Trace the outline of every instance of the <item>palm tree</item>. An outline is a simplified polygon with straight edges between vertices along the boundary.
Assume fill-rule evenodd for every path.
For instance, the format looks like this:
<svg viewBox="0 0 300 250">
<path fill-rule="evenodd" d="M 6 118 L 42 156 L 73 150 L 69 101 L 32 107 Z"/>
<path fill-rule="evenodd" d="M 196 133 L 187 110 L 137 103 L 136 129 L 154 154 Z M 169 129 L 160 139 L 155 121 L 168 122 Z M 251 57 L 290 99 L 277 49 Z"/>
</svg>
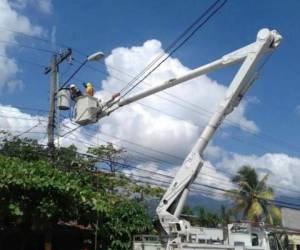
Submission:
<svg viewBox="0 0 300 250">
<path fill-rule="evenodd" d="M 259 180 L 257 173 L 253 167 L 247 166 L 242 166 L 239 170 L 237 174 L 232 178 L 232 182 L 238 186 L 238 189 L 234 190 L 231 190 L 230 195 L 234 201 L 235 205 L 234 207 L 234 211 L 243 213 L 243 218 L 251 221 L 258 222 L 263 221 L 270 224 L 277 224 L 280 222 L 281 214 L 279 208 L 271 204 L 270 200 L 274 199 L 274 194 L 272 188 L 268 187 L 266 183 L 268 176 L 267 174 Z"/>
</svg>

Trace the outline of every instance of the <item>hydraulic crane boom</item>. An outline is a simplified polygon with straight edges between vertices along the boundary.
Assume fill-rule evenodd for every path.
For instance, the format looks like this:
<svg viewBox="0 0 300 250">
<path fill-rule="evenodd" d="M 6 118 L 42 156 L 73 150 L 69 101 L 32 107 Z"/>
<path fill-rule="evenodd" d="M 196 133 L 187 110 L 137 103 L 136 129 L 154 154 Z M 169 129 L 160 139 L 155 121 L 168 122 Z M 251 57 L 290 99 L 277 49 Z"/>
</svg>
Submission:
<svg viewBox="0 0 300 250">
<path fill-rule="evenodd" d="M 200 137 L 180 168 L 166 193 L 163 197 L 157 209 L 157 213 L 164 230 L 169 234 L 173 231 L 187 230 L 184 228 L 184 223 L 179 223 L 179 216 L 181 212 L 191 185 L 198 174 L 203 164 L 202 154 L 217 129 L 224 119 L 239 103 L 258 75 L 255 70 L 258 62 L 265 53 L 276 48 L 279 44 L 281 37 L 276 31 L 270 31 L 266 29 L 261 29 L 258 34 L 256 42 L 238 51 L 235 59 L 240 60 L 242 54 L 244 59 L 243 63 L 226 92 L 225 98 L 224 98 L 216 112 L 211 118 L 208 124 L 203 131 Z M 233 56 L 231 62 L 234 62 L 234 54 L 229 54 Z"/>
<path fill-rule="evenodd" d="M 282 38 L 276 30 L 262 29 L 258 32 L 256 41 L 251 44 L 226 55 L 219 59 L 210 63 L 192 70 L 183 76 L 167 81 L 162 84 L 127 98 L 123 99 L 118 95 L 113 96 L 112 99 L 100 106 L 97 111 L 97 120 L 109 114 L 119 108 L 151 95 L 215 70 L 241 62 L 241 66 L 227 90 L 225 97 L 203 131 L 198 140 L 178 171 L 156 210 L 161 224 L 164 230 L 169 236 L 169 240 L 167 249 L 172 249 L 171 244 L 174 242 L 180 244 L 181 239 L 176 232 L 181 232 L 189 230 L 189 224 L 183 220 L 178 219 L 180 215 L 191 185 L 197 176 L 203 164 L 202 156 L 205 149 L 215 132 L 226 116 L 234 110 L 257 77 L 256 67 L 261 58 L 267 53 L 272 52 L 279 44 Z"/>
</svg>

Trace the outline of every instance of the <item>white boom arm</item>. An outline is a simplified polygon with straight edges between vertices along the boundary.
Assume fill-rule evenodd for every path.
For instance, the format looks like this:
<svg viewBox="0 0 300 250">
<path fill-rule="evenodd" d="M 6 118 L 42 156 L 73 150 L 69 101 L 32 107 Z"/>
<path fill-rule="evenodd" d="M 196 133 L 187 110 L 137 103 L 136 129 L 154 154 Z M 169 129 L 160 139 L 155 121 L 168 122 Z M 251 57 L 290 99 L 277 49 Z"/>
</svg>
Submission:
<svg viewBox="0 0 300 250">
<path fill-rule="evenodd" d="M 185 82 L 192 79 L 208 73 L 221 68 L 227 67 L 242 61 L 251 54 L 256 52 L 259 41 L 260 40 L 265 38 L 259 38 L 259 34 L 257 40 L 257 41 L 253 43 L 242 48 L 225 55 L 221 58 L 205 65 L 199 67 L 190 71 L 186 74 L 177 78 L 172 79 L 168 80 L 157 86 L 149 89 L 145 91 L 134 95 L 128 98 L 122 99 L 119 98 L 119 94 L 117 94 L 109 101 L 104 104 L 101 109 L 99 113 L 98 119 L 108 115 L 117 109 L 121 107 L 129 104 L 156 93 Z M 272 39 L 276 37 L 276 41 L 271 42 L 272 46 L 267 47 L 262 50 L 259 54 L 264 54 L 273 50 L 280 43 L 281 37 L 276 31 L 270 31 L 267 29 L 262 29 L 258 34 L 262 33 L 260 36 L 268 34 L 270 36 L 266 39 Z"/>
<path fill-rule="evenodd" d="M 197 77 L 223 67 L 229 66 L 238 62 L 242 62 L 241 66 L 227 90 L 224 100 L 220 103 L 219 107 L 208 123 L 194 147 L 186 158 L 167 191 L 164 195 L 157 209 L 157 214 L 161 224 L 166 233 L 170 235 L 174 231 L 186 230 L 188 228 L 180 228 L 184 223 L 178 218 L 181 212 L 191 185 L 197 176 L 203 164 L 202 154 L 208 143 L 223 120 L 239 103 L 246 92 L 255 80 L 257 76 L 256 67 L 263 55 L 274 50 L 279 44 L 282 38 L 275 30 L 262 29 L 258 32 L 256 42 L 230 53 L 215 61 L 190 71 L 186 75 L 167 81 L 162 84 L 140 93 L 126 99 L 114 98 L 104 105 L 98 119 L 104 116 L 108 115 L 112 112 L 120 107 L 131 103 L 148 96 Z"/>
</svg>

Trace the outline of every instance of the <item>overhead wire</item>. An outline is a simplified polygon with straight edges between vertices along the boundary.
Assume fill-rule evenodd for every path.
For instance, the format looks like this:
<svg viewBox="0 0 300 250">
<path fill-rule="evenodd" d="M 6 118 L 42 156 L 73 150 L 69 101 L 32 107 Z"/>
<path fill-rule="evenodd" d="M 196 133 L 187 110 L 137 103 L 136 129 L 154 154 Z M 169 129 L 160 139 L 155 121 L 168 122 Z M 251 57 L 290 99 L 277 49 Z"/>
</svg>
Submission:
<svg viewBox="0 0 300 250">
<path fill-rule="evenodd" d="M 294 145 L 291 144 L 281 140 L 277 138 L 272 138 L 274 137 L 267 136 L 268 139 L 273 141 L 277 141 L 278 142 L 277 145 L 282 146 L 282 144 L 286 145 L 289 148 L 294 152 L 299 153 L 299 148 Z M 20 32 L 10 29 L 2 27 L 0 27 L 0 29 L 5 30 L 23 35 L 31 38 L 37 40 L 43 41 L 48 43 L 52 43 L 53 42 L 48 39 L 45 39 L 34 36 L 28 35 L 24 33 Z M 248 128 L 245 130 L 245 127 L 243 128 L 246 132 L 250 132 L 252 134 L 257 137 L 258 136 L 260 137 L 261 135 L 264 136 L 264 134 L 260 133 L 260 135 L 257 134 L 257 131 L 254 131 Z M 75 51 L 80 54 L 86 56 L 86 53 L 84 53 L 79 50 L 75 49 L 74 51 Z M 70 47 L 62 43 L 55 43 L 58 45 L 65 47 Z M 33 62 L 29 62 L 27 63 L 34 64 L 36 65 L 34 66 L 45 67 L 42 65 L 37 65 L 37 64 Z M 237 124 L 237 127 L 244 127 L 239 124 Z M 179 100 L 180 100 L 179 97 L 173 96 Z M 182 100 L 185 102 L 187 102 L 187 100 Z M 190 103 L 190 104 L 195 105 L 195 104 Z M 199 109 L 199 107 L 197 104 L 196 107 L 197 105 Z M 204 111 L 207 112 L 207 111 L 208 110 Z"/>
<path fill-rule="evenodd" d="M 231 190 L 222 188 L 223 187 L 214 186 L 196 182 L 192 185 L 201 186 L 215 190 L 221 191 L 227 193 L 231 193 L 234 195 L 238 195 L 237 193 Z M 258 197 L 259 199 L 264 200 L 268 202 L 272 202 L 280 205 L 291 206 L 295 206 L 299 208 L 300 210 L 300 204 L 288 202 L 282 201 L 278 199 L 267 199 L 260 197 Z M 153 175 L 153 174 L 162 176 L 174 179 L 174 176 L 165 174 L 162 174 L 156 171 L 149 170 L 143 169 L 143 171 L 149 172 L 149 173 Z M 128 164 L 124 164 L 120 163 L 120 165 L 122 165 L 128 167 Z M 82 153 L 80 154 L 85 155 L 86 155 L 90 157 L 92 156 L 90 155 Z"/>
<path fill-rule="evenodd" d="M 49 53 L 51 54 L 54 52 L 52 51 L 47 49 L 36 47 L 31 46 L 29 45 L 23 44 L 16 42 L 1 40 L 0 39 L 0 43 L 8 44 L 11 45 L 23 48 L 34 50 L 41 52 Z"/>
<path fill-rule="evenodd" d="M 30 35 L 26 33 L 9 28 L 8 27 L 0 26 L 0 30 L 5 31 L 12 33 L 14 33 L 31 39 L 39 41 L 45 42 L 49 44 L 54 44 L 64 47 L 69 47 L 65 45 L 65 44 L 57 42 L 54 42 L 49 39 L 48 39 L 33 35 Z M 55 52 L 54 50 L 53 52 Z"/>
<path fill-rule="evenodd" d="M 15 137 L 19 137 L 30 132 L 37 127 L 41 125 L 41 121 L 37 121 L 39 122 L 35 125 L 29 128 L 15 136 Z"/>
<path fill-rule="evenodd" d="M 221 169 L 210 168 L 216 171 L 218 171 L 225 174 L 226 176 L 230 175 L 228 176 L 235 176 L 233 175 L 237 174 L 229 171 L 225 171 Z M 286 191 L 288 191 L 300 194 L 298 190 L 286 188 L 283 189 Z M 282 187 L 279 187 L 279 186 L 275 184 L 271 184 L 271 186 L 275 188 L 275 189 L 282 190 Z M 177 163 L 173 163 L 173 165 L 181 165 L 183 160 L 184 160 L 184 158 L 180 158 L 181 161 Z M 88 134 L 83 133 L 86 135 Z M 210 176 L 213 177 L 215 176 Z M 96 144 L 95 146 L 97 146 Z M 165 161 L 164 159 L 163 161 Z M 206 175 L 208 175 L 207 173 Z"/>
<path fill-rule="evenodd" d="M 233 127 L 241 129 L 246 132 L 261 140 L 267 139 L 270 143 L 275 145 L 281 148 L 287 148 L 295 153 L 300 154 L 300 147 L 295 146 L 280 139 L 269 135 L 264 132 L 257 132 L 257 131 L 231 120 L 230 118 L 225 118 L 224 123 Z M 188 110 L 196 113 L 201 116 L 206 116 L 204 117 L 210 118 L 213 111 L 208 111 L 208 110 L 198 105 L 192 103 L 186 100 L 165 91 L 163 93 L 175 98 L 176 98 L 176 101 L 169 99 L 158 94 L 154 94 L 159 98 L 168 101 Z M 136 103 L 140 103 L 139 104 L 151 109 L 178 119 L 179 118 L 178 117 L 174 115 L 139 102 Z M 104 72 L 89 65 L 86 66 L 86 67 L 99 72 L 106 75 L 108 74 Z M 196 109 L 189 107 L 178 102 L 178 100 L 195 107 Z M 110 74 L 111 77 L 124 82 L 123 80 Z M 259 144 L 265 151 L 269 149 L 263 145 Z M 181 120 L 184 118 L 180 118 Z"/>
<path fill-rule="evenodd" d="M 126 88 L 130 86 L 132 84 L 142 76 L 163 57 L 166 55 L 164 54 L 168 52 L 175 46 L 177 47 L 170 53 L 172 54 L 187 41 L 204 23 L 202 24 L 198 24 L 205 16 L 209 14 L 209 12 L 213 10 L 221 0 L 217 0 L 206 9 L 192 24 L 188 26 L 186 30 L 175 39 L 165 50 L 166 51 L 161 53 L 156 57 L 138 74 L 130 81 L 126 84 L 126 86 L 121 89 L 120 93 L 121 93 L 126 90 Z M 187 34 L 189 36 L 183 41 L 181 46 L 180 45 L 176 46 L 176 44 L 180 42 Z M 167 60 L 171 55 L 169 55 L 163 60 Z M 156 69 L 161 65 L 158 65 L 149 75 Z M 142 79 L 144 80 L 147 78 L 148 74 Z M 190 35 L 189 32 L 193 32 Z M 137 86 L 140 82 L 140 80 L 138 84 L 137 82 Z M 226 0 L 224 3 L 225 4 Z M 194 32 L 193 30 L 194 27 Z M 163 63 L 162 61 L 161 64 Z"/>
<path fill-rule="evenodd" d="M 22 117 L 14 116 L 10 116 L 2 115 L 1 113 L 0 117 L 14 119 L 18 119 L 16 120 L 20 119 L 18 120 L 22 119 L 20 120 L 26 120 L 39 121 L 40 119 L 41 118 L 30 118 Z M 44 120 L 44 121 L 48 119 L 41 119 Z"/>
<path fill-rule="evenodd" d="M 280 200 L 276 199 L 267 199 L 259 198 L 265 200 L 268 202 L 274 203 L 274 204 L 287 207 L 296 208 L 300 209 L 300 204 L 293 203 Z M 232 190 L 225 189 L 221 187 L 208 185 L 207 184 L 197 183 L 192 184 L 197 186 L 197 185 L 212 189 L 219 191 L 226 192 L 224 193 L 232 192 Z M 165 174 L 162 174 L 156 171 L 153 171 L 144 169 L 142 170 L 152 174 L 159 175 L 173 179 L 173 176 Z M 79 153 L 80 155 L 84 155 L 90 157 L 91 157 L 91 155 L 83 153 Z M 124 164 L 120 163 L 120 165 L 122 165 L 128 168 L 128 164 Z M 95 157 L 99 160 L 101 159 L 99 158 Z M 197 191 L 196 189 L 195 191 Z M 235 192 L 234 194 L 236 194 Z"/>
<path fill-rule="evenodd" d="M 44 68 L 45 66 L 41 64 L 31 61 L 24 59 L 22 59 L 18 58 L 17 61 L 29 64 L 40 68 Z M 0 58 L 1 57 L 9 59 L 13 59 L 11 57 L 4 55 L 0 54 Z"/>
<path fill-rule="evenodd" d="M 179 162 L 177 163 L 169 162 L 165 160 L 158 160 L 162 163 L 166 163 L 171 165 L 174 164 L 172 165 L 176 164 L 180 164 Z M 8 117 L 10 118 L 14 118 L 23 119 L 23 118 L 15 117 Z M 116 139 L 121 140 L 119 139 L 123 140 L 122 139 L 117 137 Z M 140 146 L 142 145 L 136 144 L 134 145 L 139 146 Z M 129 143 L 131 142 L 127 140 L 126 142 Z M 185 160 L 182 158 L 180 159 L 179 160 L 183 161 L 181 160 Z M 157 160 L 157 159 L 153 161 L 159 162 Z M 111 136 L 107 134 L 106 134 L 106 136 Z M 25 119 L 29 119 L 27 118 L 25 118 Z M 228 172 L 225 173 L 228 174 Z M 296 190 L 291 190 L 294 191 Z M 29 109 L 28 107 L 27 109 Z M 36 110 L 35 108 L 34 110 Z M 31 118 L 30 120 L 32 120 Z M 92 146 L 91 144 L 90 146 Z"/>
<path fill-rule="evenodd" d="M 224 6 L 227 1 L 228 0 L 224 0 L 222 4 L 213 11 L 197 28 L 174 49 L 160 62 L 152 69 L 141 79 L 131 87 L 123 94 L 120 96 L 122 97 L 126 96 L 129 93 L 135 88 L 142 82 L 151 74 L 163 63 L 172 55 L 181 47 L 185 44 L 185 42 L 189 40 L 191 36 L 193 36 L 208 20 L 212 17 Z"/>
</svg>

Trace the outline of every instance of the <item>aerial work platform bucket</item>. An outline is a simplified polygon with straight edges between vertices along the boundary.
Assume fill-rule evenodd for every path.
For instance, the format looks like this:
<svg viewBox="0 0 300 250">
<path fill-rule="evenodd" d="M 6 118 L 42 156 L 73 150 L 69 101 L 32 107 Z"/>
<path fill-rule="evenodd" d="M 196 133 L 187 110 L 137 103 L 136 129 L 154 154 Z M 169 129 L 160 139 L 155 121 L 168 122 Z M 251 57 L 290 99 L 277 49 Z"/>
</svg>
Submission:
<svg viewBox="0 0 300 250">
<path fill-rule="evenodd" d="M 57 94 L 57 105 L 60 110 L 69 110 L 70 108 L 70 93 L 69 89 L 61 89 Z"/>
<path fill-rule="evenodd" d="M 90 96 L 81 96 L 76 99 L 75 110 L 74 108 L 75 114 L 75 122 L 80 125 L 86 125 L 97 122 L 97 114 L 99 105 L 98 103 L 98 99 L 94 97 Z"/>
</svg>

